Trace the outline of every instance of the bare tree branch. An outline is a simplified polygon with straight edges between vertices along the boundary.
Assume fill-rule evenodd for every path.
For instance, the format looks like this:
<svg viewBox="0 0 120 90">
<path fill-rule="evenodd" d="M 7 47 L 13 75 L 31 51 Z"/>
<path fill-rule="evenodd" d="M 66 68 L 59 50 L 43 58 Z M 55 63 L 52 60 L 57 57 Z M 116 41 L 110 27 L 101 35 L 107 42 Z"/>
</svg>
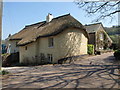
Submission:
<svg viewBox="0 0 120 90">
<path fill-rule="evenodd" d="M 118 4 L 120 4 L 120 1 L 108 2 L 81 2 L 78 0 L 76 0 L 74 1 L 76 5 L 80 8 L 81 8 L 86 12 L 88 16 L 95 16 L 93 17 L 97 16 L 95 20 L 93 21 L 97 21 L 96 22 L 106 18 L 108 17 L 112 19 L 111 20 L 113 19 L 116 13 L 120 12 L 120 9 L 118 8 Z"/>
</svg>

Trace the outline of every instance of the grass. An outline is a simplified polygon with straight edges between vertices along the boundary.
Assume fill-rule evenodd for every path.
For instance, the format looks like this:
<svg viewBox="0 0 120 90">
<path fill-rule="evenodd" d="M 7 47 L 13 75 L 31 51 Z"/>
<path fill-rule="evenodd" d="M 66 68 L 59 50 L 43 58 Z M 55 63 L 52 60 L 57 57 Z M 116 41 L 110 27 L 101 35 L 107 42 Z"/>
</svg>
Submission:
<svg viewBox="0 0 120 90">
<path fill-rule="evenodd" d="M 9 74 L 9 72 L 5 70 L 0 70 L 0 75 L 4 75 Z"/>
</svg>

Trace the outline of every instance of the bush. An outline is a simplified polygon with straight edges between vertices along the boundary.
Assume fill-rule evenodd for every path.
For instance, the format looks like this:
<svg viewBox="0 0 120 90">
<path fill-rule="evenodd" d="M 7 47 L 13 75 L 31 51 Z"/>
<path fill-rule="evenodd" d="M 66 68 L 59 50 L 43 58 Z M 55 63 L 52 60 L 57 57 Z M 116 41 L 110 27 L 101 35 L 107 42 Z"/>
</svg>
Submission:
<svg viewBox="0 0 120 90">
<path fill-rule="evenodd" d="M 19 52 L 10 54 L 5 53 L 7 54 L 2 54 L 2 66 L 5 67 L 14 66 L 14 64 L 19 63 Z"/>
<path fill-rule="evenodd" d="M 0 75 L 4 75 L 9 74 L 9 72 L 5 70 L 1 70 L 0 73 Z"/>
<path fill-rule="evenodd" d="M 94 54 L 94 45 L 90 44 L 87 45 L 88 51 L 86 52 L 90 55 Z"/>
<path fill-rule="evenodd" d="M 116 50 L 114 53 L 114 58 L 115 56 L 116 60 L 120 60 L 120 50 Z"/>
</svg>

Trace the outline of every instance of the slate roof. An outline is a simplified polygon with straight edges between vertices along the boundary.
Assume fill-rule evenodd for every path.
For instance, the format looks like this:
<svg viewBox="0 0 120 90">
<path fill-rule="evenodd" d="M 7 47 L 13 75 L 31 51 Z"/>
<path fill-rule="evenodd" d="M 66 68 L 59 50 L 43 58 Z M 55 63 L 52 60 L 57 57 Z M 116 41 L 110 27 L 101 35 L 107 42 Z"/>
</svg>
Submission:
<svg viewBox="0 0 120 90">
<path fill-rule="evenodd" d="M 91 24 L 83 26 L 85 27 L 87 32 L 90 33 L 94 33 L 98 31 L 101 26 L 103 27 L 104 31 L 107 36 L 107 37 L 112 44 L 112 40 L 111 39 L 105 30 L 102 24 L 103 23 L 94 23 L 96 24 Z"/>
<path fill-rule="evenodd" d="M 93 33 L 97 32 L 102 24 L 100 23 L 97 23 L 93 24 L 85 25 L 85 27 L 88 33 Z"/>
</svg>

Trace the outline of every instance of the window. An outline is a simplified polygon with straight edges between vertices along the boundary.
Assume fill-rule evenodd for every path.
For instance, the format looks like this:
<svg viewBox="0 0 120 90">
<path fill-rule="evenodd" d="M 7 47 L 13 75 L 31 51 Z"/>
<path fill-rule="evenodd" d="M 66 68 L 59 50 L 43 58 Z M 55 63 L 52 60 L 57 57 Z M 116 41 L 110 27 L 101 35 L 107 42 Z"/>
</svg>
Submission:
<svg viewBox="0 0 120 90">
<path fill-rule="evenodd" d="M 48 38 L 48 47 L 53 47 L 54 46 L 53 39 L 54 38 Z"/>
<path fill-rule="evenodd" d="M 27 46 L 25 46 L 25 50 L 27 50 Z"/>
<path fill-rule="evenodd" d="M 17 43 L 19 42 L 16 42 L 16 48 L 18 46 Z"/>
<path fill-rule="evenodd" d="M 52 55 L 53 54 L 47 54 L 48 62 L 51 63 L 52 63 L 53 58 Z"/>
<path fill-rule="evenodd" d="M 100 33 L 100 40 L 103 40 L 103 33 Z"/>
</svg>

